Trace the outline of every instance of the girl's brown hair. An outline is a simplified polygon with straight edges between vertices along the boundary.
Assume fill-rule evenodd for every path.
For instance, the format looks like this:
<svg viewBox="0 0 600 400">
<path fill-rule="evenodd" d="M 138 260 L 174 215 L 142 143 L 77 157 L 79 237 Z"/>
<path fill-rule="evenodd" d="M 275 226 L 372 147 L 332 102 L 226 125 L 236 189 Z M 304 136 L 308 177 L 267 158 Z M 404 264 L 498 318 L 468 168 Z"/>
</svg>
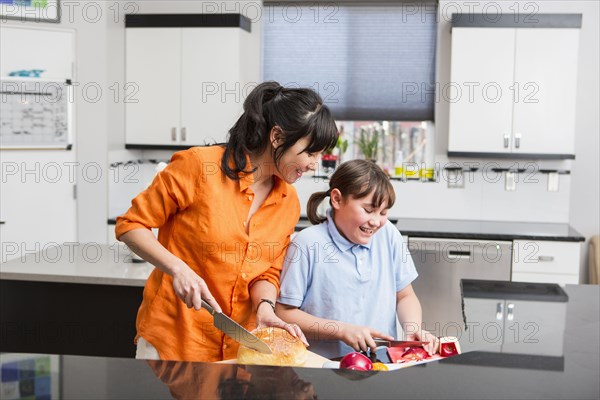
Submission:
<svg viewBox="0 0 600 400">
<path fill-rule="evenodd" d="M 391 208 L 395 202 L 395 192 L 388 177 L 383 170 L 372 161 L 362 160 L 351 160 L 340 165 L 331 177 L 328 191 L 313 193 L 308 201 L 307 208 L 307 216 L 312 224 L 318 224 L 325 221 L 326 217 L 317 215 L 317 210 L 320 203 L 330 194 L 333 189 L 338 189 L 344 198 L 348 196 L 358 199 L 362 198 L 373 192 L 373 206 L 377 208 L 385 201 L 387 201 L 386 209 Z"/>
</svg>

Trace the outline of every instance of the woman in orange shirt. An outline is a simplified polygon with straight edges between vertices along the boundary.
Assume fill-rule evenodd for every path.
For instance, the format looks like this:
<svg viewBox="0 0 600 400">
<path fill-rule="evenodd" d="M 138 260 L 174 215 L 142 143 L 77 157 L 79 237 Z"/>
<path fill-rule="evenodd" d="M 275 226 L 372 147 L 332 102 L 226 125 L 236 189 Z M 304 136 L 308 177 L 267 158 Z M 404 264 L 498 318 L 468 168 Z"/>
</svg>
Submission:
<svg viewBox="0 0 600 400">
<path fill-rule="evenodd" d="M 257 86 L 246 98 L 242 115 L 230 130 L 227 144 L 207 147 L 196 147 L 174 154 L 168 166 L 157 175 L 149 187 L 133 199 L 131 208 L 123 215 L 117 218 L 116 237 L 127 244 L 135 253 L 155 266 L 146 284 L 136 323 L 138 352 L 136 357 L 192 361 L 214 361 L 236 358 L 238 343 L 214 328 L 211 315 L 201 308 L 201 298 L 248 329 L 260 326 L 280 326 L 306 341 L 298 326 L 287 325 L 275 315 L 273 306 L 279 289 L 279 279 L 286 248 L 299 217 L 300 207 L 296 191 L 292 185 L 303 173 L 315 169 L 320 152 L 335 145 L 338 133 L 333 117 L 317 93 L 309 89 L 284 88 L 275 82 L 266 82 Z M 149 228 L 159 227 L 158 241 Z"/>
</svg>

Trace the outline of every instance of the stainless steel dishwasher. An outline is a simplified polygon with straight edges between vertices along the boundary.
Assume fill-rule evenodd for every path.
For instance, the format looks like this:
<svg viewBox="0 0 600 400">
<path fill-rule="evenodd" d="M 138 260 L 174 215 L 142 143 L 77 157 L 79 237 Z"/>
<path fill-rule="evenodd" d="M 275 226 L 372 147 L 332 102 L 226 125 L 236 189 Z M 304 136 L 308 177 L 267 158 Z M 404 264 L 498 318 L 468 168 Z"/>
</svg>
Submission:
<svg viewBox="0 0 600 400">
<path fill-rule="evenodd" d="M 422 305 L 424 328 L 438 336 L 456 336 L 460 338 L 465 335 L 465 326 L 463 318 L 460 279 L 469 279 L 498 280 L 510 281 L 511 277 L 512 242 L 504 241 L 491 241 L 452 239 L 424 238 L 409 238 L 408 246 L 419 276 L 413 283 L 413 287 Z"/>
</svg>

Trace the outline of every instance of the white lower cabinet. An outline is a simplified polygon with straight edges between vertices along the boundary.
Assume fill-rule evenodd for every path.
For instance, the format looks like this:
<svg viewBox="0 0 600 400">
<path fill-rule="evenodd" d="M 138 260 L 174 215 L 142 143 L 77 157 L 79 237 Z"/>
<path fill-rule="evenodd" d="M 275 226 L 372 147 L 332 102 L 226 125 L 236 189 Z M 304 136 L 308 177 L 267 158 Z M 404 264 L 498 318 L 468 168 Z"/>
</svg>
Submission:
<svg viewBox="0 0 600 400">
<path fill-rule="evenodd" d="M 581 242 L 540 241 L 518 240 L 514 240 L 513 246 L 512 281 L 521 282 L 556 283 L 562 285 L 579 283 L 579 275 L 581 247 Z"/>
</svg>

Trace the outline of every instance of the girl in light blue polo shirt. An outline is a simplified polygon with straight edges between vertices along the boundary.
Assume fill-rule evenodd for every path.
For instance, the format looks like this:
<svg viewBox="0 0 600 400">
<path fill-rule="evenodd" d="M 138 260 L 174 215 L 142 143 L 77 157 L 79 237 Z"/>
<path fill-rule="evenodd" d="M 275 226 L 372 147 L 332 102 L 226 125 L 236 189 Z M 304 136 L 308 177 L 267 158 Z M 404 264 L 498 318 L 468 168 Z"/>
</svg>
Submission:
<svg viewBox="0 0 600 400">
<path fill-rule="evenodd" d="M 395 202 L 395 192 L 385 172 L 370 160 L 352 160 L 340 165 L 331 178 L 328 191 L 314 193 L 309 199 L 307 212 L 309 220 L 315 225 L 299 232 L 288 248 L 281 277 L 281 288 L 276 309 L 278 315 L 287 322 L 298 324 L 311 343 L 310 350 L 329 358 L 340 357 L 350 352 L 377 348 L 373 338 L 392 340 L 398 337 L 396 318 L 400 321 L 406 339 L 430 341 L 424 348 L 431 354 L 435 351 L 437 340 L 432 334 L 421 329 L 422 313 L 420 303 L 411 285 L 417 273 L 409 252 L 397 228 L 387 220 L 387 212 Z M 317 214 L 317 207 L 328 196 L 330 205 L 326 218 Z"/>
</svg>

